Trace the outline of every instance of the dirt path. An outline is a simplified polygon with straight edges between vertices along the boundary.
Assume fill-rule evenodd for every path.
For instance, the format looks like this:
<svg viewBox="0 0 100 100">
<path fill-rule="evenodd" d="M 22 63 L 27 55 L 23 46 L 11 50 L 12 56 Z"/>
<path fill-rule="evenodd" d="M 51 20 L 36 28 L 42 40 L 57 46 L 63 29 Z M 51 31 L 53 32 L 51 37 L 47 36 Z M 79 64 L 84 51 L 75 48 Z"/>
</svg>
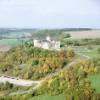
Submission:
<svg viewBox="0 0 100 100">
<path fill-rule="evenodd" d="M 11 48 L 11 46 L 5 45 L 0 45 L 0 52 L 6 52 L 10 50 Z"/>
<path fill-rule="evenodd" d="M 41 82 L 39 81 L 35 81 L 27 80 L 19 79 L 10 77 L 6 76 L 8 77 L 4 76 L 1 76 L 0 79 L 0 83 L 3 83 L 8 82 L 15 85 L 22 86 L 32 86 L 34 84 L 39 84 Z"/>
</svg>

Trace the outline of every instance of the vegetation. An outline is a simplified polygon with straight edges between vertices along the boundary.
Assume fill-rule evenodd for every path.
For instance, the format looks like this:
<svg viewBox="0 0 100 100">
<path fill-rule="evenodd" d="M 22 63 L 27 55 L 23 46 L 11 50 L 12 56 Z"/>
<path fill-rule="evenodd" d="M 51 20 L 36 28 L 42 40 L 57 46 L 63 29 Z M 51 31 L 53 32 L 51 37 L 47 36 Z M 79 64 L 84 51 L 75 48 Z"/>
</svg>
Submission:
<svg viewBox="0 0 100 100">
<path fill-rule="evenodd" d="M 50 30 L 52 31 L 46 30 L 42 30 L 38 31 L 35 32 L 37 33 L 33 33 L 33 35 L 35 37 L 43 38 L 48 34 L 54 37 L 55 38 L 56 37 L 60 39 L 62 44 L 61 44 L 64 49 L 61 51 L 51 51 L 39 48 L 34 48 L 31 40 L 27 42 L 24 42 L 24 46 L 23 44 L 16 47 L 14 47 L 9 51 L 5 53 L 0 53 L 0 74 L 8 75 L 9 76 L 18 77 L 23 79 L 38 80 L 44 80 L 40 86 L 35 91 L 31 91 L 29 94 L 17 95 L 8 95 L 17 91 L 28 90 L 32 88 L 33 87 L 22 87 L 16 86 L 7 82 L 7 83 L 3 84 L 5 83 L 0 84 L 0 100 L 100 100 L 100 90 L 99 86 L 100 82 L 99 83 L 100 77 L 100 49 L 99 44 L 100 46 L 100 40 L 98 39 L 88 39 L 76 40 L 69 38 L 71 37 L 69 33 L 65 34 L 62 34 L 63 30 Z M 86 56 L 88 56 L 93 59 L 86 60 L 85 56 L 84 58 L 80 57 L 75 54 L 76 51 Z M 76 61 L 71 66 L 67 68 L 67 65 L 73 62 Z M 72 48 L 74 49 L 67 48 L 66 50 L 66 45 Z M 78 61 L 75 60 L 78 59 Z"/>
<path fill-rule="evenodd" d="M 6 100 L 6 98 L 10 98 L 7 100 L 14 100 L 12 99 L 17 100 L 17 99 L 21 100 L 21 99 L 25 100 L 27 99 L 32 100 L 30 99 L 35 100 L 42 100 L 42 97 L 44 100 L 48 100 L 52 98 L 55 100 L 59 97 L 59 98 L 58 100 L 98 100 L 100 99 L 100 95 L 98 91 L 96 89 L 95 91 L 95 86 L 97 85 L 93 86 L 93 84 L 91 80 L 90 82 L 92 74 L 93 75 L 97 75 L 96 77 L 98 77 L 98 72 L 100 74 L 98 70 L 98 67 L 95 66 L 94 63 L 88 60 L 81 60 L 76 64 L 74 64 L 70 67 L 64 70 L 63 70 L 59 73 L 58 74 L 51 77 L 45 80 L 37 90 L 32 92 L 32 93 L 24 95 L 13 96 L 3 97 L 2 96 L 3 100 Z M 99 83 L 97 83 L 97 84 L 99 87 Z M 88 78 L 89 76 L 90 78 Z M 58 96 L 62 96 L 60 97 Z"/>
<path fill-rule="evenodd" d="M 83 100 L 82 99 L 85 100 L 86 97 L 87 99 L 88 100 L 90 99 L 88 98 L 96 98 L 97 96 L 95 95 L 95 91 L 91 86 L 91 82 L 89 81 L 87 76 L 94 73 L 97 73 L 97 69 L 93 64 L 92 62 L 86 61 L 79 61 L 81 62 L 76 65 L 74 65 L 66 70 L 62 71 L 57 75 L 49 79 L 44 82 L 43 83 L 41 87 L 36 91 L 35 95 L 38 94 L 38 95 L 47 93 L 51 95 L 57 95 L 63 93 L 66 95 L 67 100 L 70 100 L 72 98 L 79 100 Z M 82 98 L 84 97 L 84 99 Z"/>
<path fill-rule="evenodd" d="M 31 94 L 24 94 L 26 95 L 18 96 L 14 96 L 10 97 L 12 96 L 2 97 L 0 99 L 5 100 L 14 100 L 12 99 L 17 100 L 52 100 L 50 99 L 55 100 L 65 100 L 65 96 L 63 94 L 59 95 L 52 96 L 47 94 L 46 95 L 42 95 L 34 96 Z"/>
<path fill-rule="evenodd" d="M 46 35 L 49 35 L 53 37 L 59 38 L 59 37 L 64 35 L 65 34 L 61 34 L 64 32 L 77 31 L 85 31 L 83 30 L 87 31 L 91 31 L 93 29 L 85 28 L 66 28 L 62 29 L 50 29 L 38 30 L 34 32 L 33 33 L 33 37 L 44 38 L 45 38 Z M 70 37 L 70 34 L 65 35 L 67 36 L 67 38 Z"/>
<path fill-rule="evenodd" d="M 100 39 L 74 39 L 68 38 L 70 39 L 62 38 L 62 43 L 66 45 L 79 46 L 83 46 L 96 45 L 100 45 Z"/>
<path fill-rule="evenodd" d="M 90 74 L 89 79 L 91 82 L 92 87 L 95 88 L 96 92 L 99 93 L 100 93 L 100 74 L 94 74 L 96 75 L 91 75 Z"/>
<path fill-rule="evenodd" d="M 71 60 L 74 56 L 74 54 L 73 50 L 69 49 L 66 51 L 61 51 L 59 52 L 46 50 L 38 48 L 34 48 L 30 46 L 25 46 L 27 45 L 23 46 L 22 46 L 14 48 L 8 52 L 0 55 L 0 62 L 3 62 L 0 65 L 0 71 L 3 75 L 5 73 L 7 75 L 11 76 L 15 76 L 25 79 L 39 79 L 50 73 L 54 72 L 59 69 L 63 68 L 67 63 L 71 61 Z"/>
<path fill-rule="evenodd" d="M 0 97 L 3 97 L 15 92 L 28 90 L 31 88 L 29 87 L 23 87 L 14 85 L 7 82 L 5 83 L 0 83 Z M 0 98 L 0 100 L 1 100 L 1 99 Z"/>
</svg>

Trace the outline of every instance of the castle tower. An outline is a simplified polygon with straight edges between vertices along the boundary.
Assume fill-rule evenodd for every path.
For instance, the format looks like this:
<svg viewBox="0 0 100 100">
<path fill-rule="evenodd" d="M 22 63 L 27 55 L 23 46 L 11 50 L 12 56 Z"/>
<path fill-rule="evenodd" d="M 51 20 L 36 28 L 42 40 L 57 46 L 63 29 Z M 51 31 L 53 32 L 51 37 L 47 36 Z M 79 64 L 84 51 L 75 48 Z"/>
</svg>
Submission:
<svg viewBox="0 0 100 100">
<path fill-rule="evenodd" d="M 46 39 L 47 41 L 51 41 L 51 37 L 49 36 L 47 36 Z"/>
</svg>

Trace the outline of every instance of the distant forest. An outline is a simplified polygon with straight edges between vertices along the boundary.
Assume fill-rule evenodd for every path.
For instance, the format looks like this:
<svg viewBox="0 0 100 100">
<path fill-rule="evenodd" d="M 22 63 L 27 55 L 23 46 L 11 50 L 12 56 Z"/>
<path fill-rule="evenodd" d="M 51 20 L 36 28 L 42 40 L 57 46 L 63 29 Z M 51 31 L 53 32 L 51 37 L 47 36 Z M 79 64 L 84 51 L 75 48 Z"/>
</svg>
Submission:
<svg viewBox="0 0 100 100">
<path fill-rule="evenodd" d="M 27 32 L 31 31 L 29 32 L 36 31 L 54 31 L 52 32 L 57 31 L 81 31 L 84 30 L 82 31 L 87 30 L 93 30 L 90 28 L 69 28 L 55 29 L 42 29 L 28 28 L 23 29 L 25 28 L 20 29 L 22 28 L 18 29 L 20 28 L 0 28 L 0 35 L 1 33 L 12 32 L 22 32 L 20 31 L 24 32 L 23 31 Z"/>
</svg>

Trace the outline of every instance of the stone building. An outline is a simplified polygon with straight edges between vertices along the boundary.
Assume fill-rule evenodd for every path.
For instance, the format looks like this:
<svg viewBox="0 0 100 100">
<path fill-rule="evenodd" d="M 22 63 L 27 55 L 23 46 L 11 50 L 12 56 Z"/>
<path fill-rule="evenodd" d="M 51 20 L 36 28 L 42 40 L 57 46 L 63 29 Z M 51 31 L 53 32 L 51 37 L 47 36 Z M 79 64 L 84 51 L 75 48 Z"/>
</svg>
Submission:
<svg viewBox="0 0 100 100">
<path fill-rule="evenodd" d="M 45 40 L 34 39 L 33 43 L 34 41 L 34 47 L 39 47 L 40 48 L 52 50 L 60 50 L 60 41 L 53 40 L 50 36 L 47 36 Z"/>
</svg>

